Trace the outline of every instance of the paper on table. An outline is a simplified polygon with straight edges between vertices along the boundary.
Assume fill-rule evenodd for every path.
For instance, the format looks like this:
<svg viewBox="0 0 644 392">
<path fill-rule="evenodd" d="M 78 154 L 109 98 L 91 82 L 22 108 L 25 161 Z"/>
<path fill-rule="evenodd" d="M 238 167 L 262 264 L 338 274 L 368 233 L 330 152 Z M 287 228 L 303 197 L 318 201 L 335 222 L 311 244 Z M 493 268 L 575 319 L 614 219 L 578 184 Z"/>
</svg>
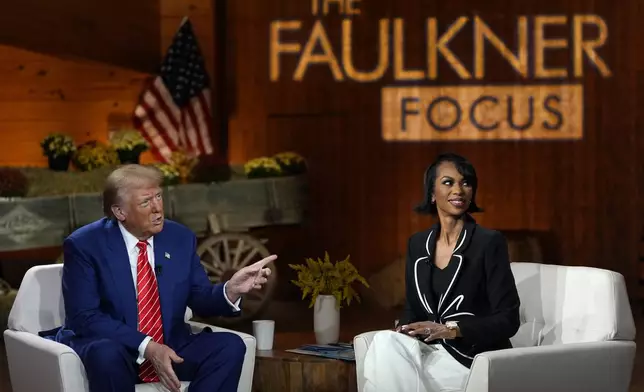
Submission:
<svg viewBox="0 0 644 392">
<path fill-rule="evenodd" d="M 338 344 L 322 345 L 305 345 L 301 346 L 296 349 L 291 349 L 285 351 L 289 352 L 322 357 L 347 361 L 355 361 L 355 355 L 353 345 L 348 343 L 336 343 Z"/>
</svg>

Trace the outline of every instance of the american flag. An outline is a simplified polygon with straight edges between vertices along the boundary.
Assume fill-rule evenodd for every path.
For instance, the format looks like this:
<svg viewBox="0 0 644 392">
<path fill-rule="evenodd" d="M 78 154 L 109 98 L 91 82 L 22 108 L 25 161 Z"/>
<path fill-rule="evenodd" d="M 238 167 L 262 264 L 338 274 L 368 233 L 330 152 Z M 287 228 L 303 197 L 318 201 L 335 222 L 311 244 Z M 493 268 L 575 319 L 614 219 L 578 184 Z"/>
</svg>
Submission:
<svg viewBox="0 0 644 392">
<path fill-rule="evenodd" d="M 213 154 L 213 147 L 211 141 L 212 120 L 211 113 L 209 79 L 197 40 L 190 22 L 186 17 L 182 23 L 161 65 L 159 74 L 149 80 L 139 99 L 134 111 L 133 121 L 135 128 L 139 130 L 149 143 L 156 158 L 163 162 L 169 162 L 173 152 L 181 149 L 196 155 Z"/>
</svg>

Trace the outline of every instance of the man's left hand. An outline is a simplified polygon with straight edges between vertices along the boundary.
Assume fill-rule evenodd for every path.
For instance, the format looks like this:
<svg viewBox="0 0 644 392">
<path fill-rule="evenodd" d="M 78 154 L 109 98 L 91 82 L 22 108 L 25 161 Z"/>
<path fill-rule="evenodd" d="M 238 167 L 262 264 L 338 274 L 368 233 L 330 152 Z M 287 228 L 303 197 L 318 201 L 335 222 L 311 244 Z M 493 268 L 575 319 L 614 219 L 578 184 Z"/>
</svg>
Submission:
<svg viewBox="0 0 644 392">
<path fill-rule="evenodd" d="M 226 288 L 226 295 L 231 302 L 236 302 L 240 296 L 247 293 L 253 289 L 261 289 L 263 284 L 267 282 L 272 270 L 265 265 L 278 258 L 276 255 L 271 255 L 251 265 L 245 267 L 236 272 L 227 283 Z"/>
</svg>

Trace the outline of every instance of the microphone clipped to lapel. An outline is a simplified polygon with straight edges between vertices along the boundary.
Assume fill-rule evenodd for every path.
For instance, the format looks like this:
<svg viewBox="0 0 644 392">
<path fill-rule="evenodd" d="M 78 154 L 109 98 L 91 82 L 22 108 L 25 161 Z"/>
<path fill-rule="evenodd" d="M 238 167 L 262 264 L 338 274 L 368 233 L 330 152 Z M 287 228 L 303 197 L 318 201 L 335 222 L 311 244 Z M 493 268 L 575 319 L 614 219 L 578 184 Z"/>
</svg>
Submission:
<svg viewBox="0 0 644 392">
<path fill-rule="evenodd" d="M 163 265 L 159 264 L 155 267 L 155 274 L 158 276 L 162 276 L 163 272 Z M 168 260 L 172 257 L 170 255 L 168 252 L 164 252 L 164 258 Z"/>
</svg>

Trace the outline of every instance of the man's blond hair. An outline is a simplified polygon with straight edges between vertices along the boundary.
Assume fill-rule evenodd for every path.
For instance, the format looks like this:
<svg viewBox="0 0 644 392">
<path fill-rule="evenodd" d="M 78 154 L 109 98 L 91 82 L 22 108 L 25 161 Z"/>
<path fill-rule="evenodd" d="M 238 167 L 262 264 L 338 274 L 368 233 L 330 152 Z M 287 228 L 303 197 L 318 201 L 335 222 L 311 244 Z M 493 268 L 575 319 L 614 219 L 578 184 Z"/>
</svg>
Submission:
<svg viewBox="0 0 644 392">
<path fill-rule="evenodd" d="M 135 188 L 151 186 L 160 186 L 163 180 L 163 176 L 160 170 L 153 166 L 147 166 L 136 164 L 127 164 L 116 169 L 110 173 L 105 182 L 103 194 L 103 208 L 105 216 L 112 219 L 116 219 L 111 209 L 113 205 L 122 203 L 125 199 L 128 191 Z"/>
</svg>

